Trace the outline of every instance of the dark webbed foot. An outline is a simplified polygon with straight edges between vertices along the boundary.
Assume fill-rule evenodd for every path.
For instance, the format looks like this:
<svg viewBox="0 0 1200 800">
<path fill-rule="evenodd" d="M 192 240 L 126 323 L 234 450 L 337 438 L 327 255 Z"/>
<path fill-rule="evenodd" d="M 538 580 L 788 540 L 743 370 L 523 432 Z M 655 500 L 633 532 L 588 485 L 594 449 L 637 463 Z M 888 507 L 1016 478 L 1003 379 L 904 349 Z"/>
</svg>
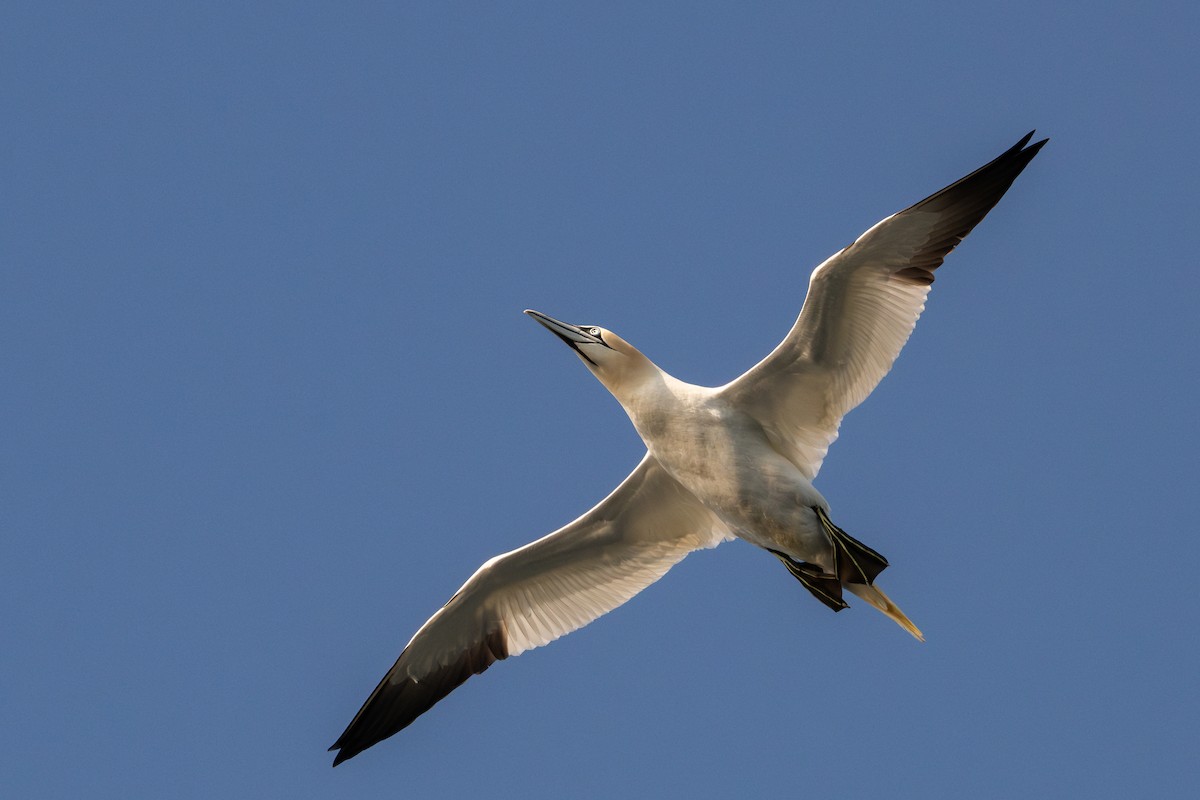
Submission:
<svg viewBox="0 0 1200 800">
<path fill-rule="evenodd" d="M 871 585 L 880 572 L 889 566 L 888 561 L 881 554 L 850 536 L 831 521 L 822 508 L 814 507 L 815 512 L 833 544 L 836 574 L 843 583 Z"/>
<path fill-rule="evenodd" d="M 804 562 L 797 561 L 778 551 L 770 550 L 800 582 L 810 593 L 824 604 L 836 612 L 849 607 L 842 597 L 841 580 L 835 575 L 824 573 L 818 566 Z"/>
</svg>

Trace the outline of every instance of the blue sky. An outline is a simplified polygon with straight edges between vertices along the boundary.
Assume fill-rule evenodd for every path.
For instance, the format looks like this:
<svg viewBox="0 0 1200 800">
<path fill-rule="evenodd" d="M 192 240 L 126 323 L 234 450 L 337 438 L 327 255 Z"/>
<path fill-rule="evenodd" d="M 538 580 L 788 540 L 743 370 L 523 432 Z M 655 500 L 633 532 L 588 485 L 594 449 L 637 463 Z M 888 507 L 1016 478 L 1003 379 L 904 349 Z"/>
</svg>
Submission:
<svg viewBox="0 0 1200 800">
<path fill-rule="evenodd" d="M 1195 4 L 841 4 L 810 9 L 801 4 L 14 3 L 0 35 L 0 376 L 0 719 L 0 780 L 13 797 L 599 797 L 842 796 L 847 797 L 1184 796 L 1196 786 L 1200 663 L 1196 613 L 1197 271 L 1193 231 L 1200 178 Z M 638 462 L 643 448 L 616 403 L 553 337 L 519 312 L 526 307 L 615 329 L 675 376 L 700 384 L 725 383 L 770 350 L 796 317 L 812 267 L 875 222 L 981 165 L 1033 128 L 1052 140 L 992 214 L 945 264 L 915 335 L 881 388 L 846 420 L 817 483 L 843 527 L 890 557 L 882 584 L 928 635 L 923 646 L 862 604 L 833 616 L 768 556 L 741 542 L 692 556 L 632 602 L 586 629 L 476 677 L 405 732 L 332 771 L 326 751 L 412 633 L 482 561 L 566 523 L 602 497 Z"/>
</svg>

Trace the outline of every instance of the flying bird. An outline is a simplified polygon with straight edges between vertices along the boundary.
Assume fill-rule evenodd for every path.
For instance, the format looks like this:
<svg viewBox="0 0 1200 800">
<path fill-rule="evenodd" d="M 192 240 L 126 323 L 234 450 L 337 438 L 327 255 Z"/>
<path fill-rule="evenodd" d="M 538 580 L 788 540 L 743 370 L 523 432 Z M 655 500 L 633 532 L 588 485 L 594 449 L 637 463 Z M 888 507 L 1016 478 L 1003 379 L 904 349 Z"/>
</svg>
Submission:
<svg viewBox="0 0 1200 800">
<path fill-rule="evenodd" d="M 414 636 L 330 750 L 337 750 L 334 766 L 402 730 L 467 679 L 495 662 L 551 642 L 621 605 L 655 581 L 690 552 L 739 537 L 769 552 L 820 602 L 837 612 L 846 607 L 845 592 L 858 596 L 921 641 L 922 633 L 874 582 L 888 561 L 832 522 L 830 506 L 812 484 L 845 414 L 860 404 L 888 372 L 915 325 L 942 261 L 996 204 L 1047 140 L 1031 144 L 1032 132 L 993 161 L 911 207 L 882 220 L 813 270 L 801 314 L 783 341 L 759 363 L 729 384 L 714 388 L 691 385 L 668 374 L 616 333 L 600 326 L 568 324 L 531 309 L 525 312 L 563 341 L 622 405 L 646 446 L 647 453 L 630 475 L 598 505 L 566 526 L 523 547 L 488 560 Z"/>
</svg>

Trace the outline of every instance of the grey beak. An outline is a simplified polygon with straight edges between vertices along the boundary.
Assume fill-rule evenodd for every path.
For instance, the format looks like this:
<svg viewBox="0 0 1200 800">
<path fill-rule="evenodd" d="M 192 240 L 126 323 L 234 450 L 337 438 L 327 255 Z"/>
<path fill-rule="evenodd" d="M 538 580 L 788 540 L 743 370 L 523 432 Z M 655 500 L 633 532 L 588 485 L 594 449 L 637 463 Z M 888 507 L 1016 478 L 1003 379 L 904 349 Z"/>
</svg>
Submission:
<svg viewBox="0 0 1200 800">
<path fill-rule="evenodd" d="M 591 344 L 609 347 L 598 333 L 592 333 L 593 328 L 586 328 L 563 322 L 531 309 L 523 311 L 560 338 L 586 361 L 594 366 L 597 364 L 581 350 L 579 344 Z"/>
</svg>

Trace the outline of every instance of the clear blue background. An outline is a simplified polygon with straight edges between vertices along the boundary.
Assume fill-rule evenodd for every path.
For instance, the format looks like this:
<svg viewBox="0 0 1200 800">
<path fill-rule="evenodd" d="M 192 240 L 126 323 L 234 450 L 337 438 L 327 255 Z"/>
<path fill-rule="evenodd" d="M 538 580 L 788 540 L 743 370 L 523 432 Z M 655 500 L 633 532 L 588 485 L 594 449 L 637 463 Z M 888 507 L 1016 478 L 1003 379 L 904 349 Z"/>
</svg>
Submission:
<svg viewBox="0 0 1200 800">
<path fill-rule="evenodd" d="M 1197 248 L 1200 118 L 1196 4 L 905 4 L 223 3 L 9 3 L 0 35 L 0 613 L 0 781 L 7 797 L 839 797 L 1190 797 L 1200 779 L 1197 621 Z M 568 522 L 609 491 L 643 452 L 620 408 L 556 339 L 519 313 L 524 307 L 617 330 L 680 379 L 723 384 L 767 353 L 793 322 L 813 266 L 878 220 L 981 165 L 1035 127 L 1053 140 L 940 274 L 927 311 L 891 376 L 845 423 L 818 482 L 841 525 L 891 558 L 883 584 L 929 636 L 924 646 L 863 605 L 833 616 L 767 555 L 739 542 L 693 556 L 628 605 L 586 629 L 476 677 L 402 734 L 333 771 L 326 751 L 411 634 L 484 560 Z"/>
</svg>

